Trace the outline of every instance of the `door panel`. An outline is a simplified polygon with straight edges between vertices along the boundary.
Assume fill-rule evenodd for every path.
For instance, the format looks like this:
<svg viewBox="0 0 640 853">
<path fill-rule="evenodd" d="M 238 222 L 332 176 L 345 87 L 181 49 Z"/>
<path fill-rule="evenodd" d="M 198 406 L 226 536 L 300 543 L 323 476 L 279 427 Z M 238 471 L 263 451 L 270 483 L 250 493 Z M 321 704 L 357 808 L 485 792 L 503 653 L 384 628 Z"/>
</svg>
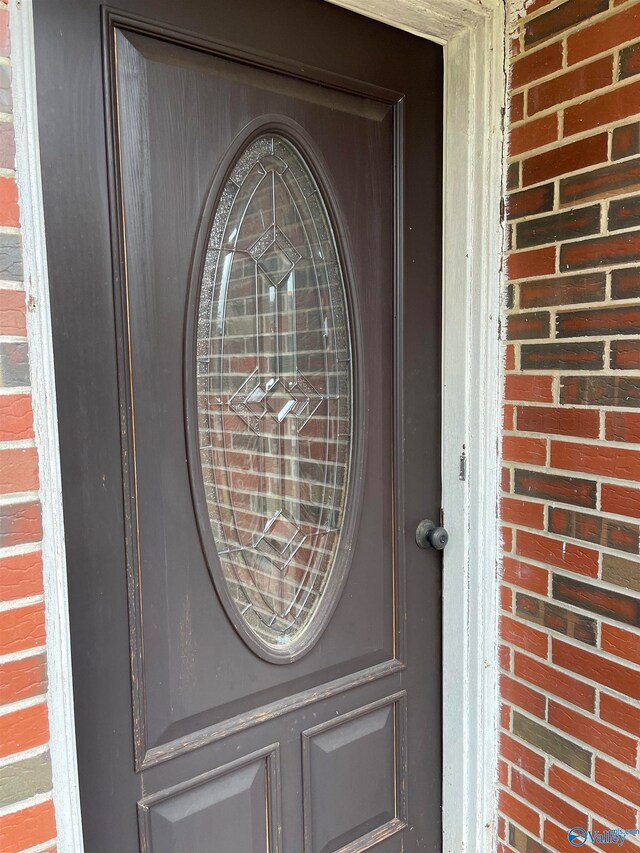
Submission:
<svg viewBox="0 0 640 853">
<path fill-rule="evenodd" d="M 186 782 L 145 798 L 139 804 L 141 848 L 146 852 L 163 853 L 210 850 L 214 853 L 244 853 L 248 851 L 267 853 L 281 850 L 280 812 L 278 795 L 279 773 L 279 759 L 277 745 Z M 212 826 L 216 832 L 212 838 Z"/>
<path fill-rule="evenodd" d="M 318 85 L 297 80 L 284 97 L 278 90 L 283 76 L 217 59 L 212 66 L 193 60 L 194 51 L 124 33 L 116 26 L 115 141 L 122 169 L 115 181 L 120 185 L 126 254 L 122 259 L 124 333 L 122 337 L 123 393 L 128 430 L 131 530 L 132 620 L 136 626 L 138 711 L 144 763 L 147 751 L 277 700 L 394 660 L 392 542 L 393 515 L 390 456 L 393 443 L 392 379 L 388 357 L 393 348 L 393 291 L 383 283 L 393 280 L 393 105 L 372 103 L 348 109 L 346 94 L 339 113 L 309 97 Z M 221 182 L 219 166 L 251 125 L 262 129 L 273 125 L 273 116 L 283 117 L 319 143 L 340 133 L 341 149 L 326 144 L 328 184 L 336 189 L 336 205 L 352 228 L 341 235 L 346 244 L 377 245 L 376 251 L 349 252 L 353 281 L 365 282 L 381 296 L 367 301 L 358 294 L 356 351 L 367 353 L 367 371 L 357 370 L 360 399 L 357 444 L 368 452 L 355 454 L 353 478 L 362 485 L 350 498 L 359 511 L 359 527 L 353 542 L 341 542 L 342 551 L 353 553 L 346 585 L 329 630 L 305 657 L 274 670 L 237 639 L 213 588 L 196 523 L 184 441 L 197 424 L 185 421 L 183 370 L 196 373 L 192 358 L 183 360 L 185 324 L 192 327 L 197 302 L 190 298 L 189 285 L 199 284 L 199 256 L 191 279 L 195 236 L 201 230 L 203 205 L 213 178 L 213 197 Z M 240 104 L 226 123 L 212 124 L 218 103 Z M 220 660 L 234 662 L 228 675 L 211 666 L 210 650 L 216 648 Z M 214 547 L 205 539 L 210 561 L 220 561 Z M 242 419 L 231 409 L 235 429 L 241 430 Z M 353 150 L 354 162 L 345 162 L 344 148 Z M 362 487 L 377 499 L 360 500 Z M 373 213 L 365 219 L 357 215 L 362 206 Z M 233 406 L 233 394 L 226 394 L 226 412 Z"/>
<path fill-rule="evenodd" d="M 104 11 L 88 0 L 35 0 L 38 93 L 59 412 L 82 809 L 88 851 L 222 851 L 437 850 L 440 845 L 440 556 L 418 550 L 413 540 L 416 522 L 439 508 L 439 448 L 441 49 L 315 0 L 249 0 L 229 8 L 220 2 L 127 0 L 125 12 Z M 247 153 L 255 143 L 264 153 L 252 162 L 272 183 L 245 184 Z M 236 195 L 250 199 L 236 227 L 226 218 Z M 286 195 L 291 174 L 305 191 Z M 246 597 L 258 616 L 241 612 Z M 298 236 L 313 225 L 317 238 Z"/>
<path fill-rule="evenodd" d="M 399 693 L 302 732 L 303 756 L 305 835 L 305 850 L 322 853 L 348 847 L 363 849 L 392 836 L 406 825 L 406 693 Z"/>
</svg>

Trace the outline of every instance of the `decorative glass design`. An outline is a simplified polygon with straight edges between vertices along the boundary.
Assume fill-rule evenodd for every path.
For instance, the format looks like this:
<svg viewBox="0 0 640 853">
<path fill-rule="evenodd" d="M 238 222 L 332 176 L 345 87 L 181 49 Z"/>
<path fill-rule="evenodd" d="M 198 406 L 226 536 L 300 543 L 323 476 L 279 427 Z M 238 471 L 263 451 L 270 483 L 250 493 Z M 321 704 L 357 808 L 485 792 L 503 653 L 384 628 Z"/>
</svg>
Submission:
<svg viewBox="0 0 640 853">
<path fill-rule="evenodd" d="M 329 617 L 321 602 L 337 579 L 333 572 L 344 515 L 351 452 L 352 374 L 349 323 L 344 281 L 330 220 L 319 187 L 299 149 L 277 133 L 257 137 L 239 156 L 220 195 L 208 241 L 198 305 L 197 346 L 197 389 L 199 446 L 209 520 L 229 598 L 237 612 L 234 619 L 263 649 L 283 651 L 301 647 L 315 615 Z"/>
</svg>

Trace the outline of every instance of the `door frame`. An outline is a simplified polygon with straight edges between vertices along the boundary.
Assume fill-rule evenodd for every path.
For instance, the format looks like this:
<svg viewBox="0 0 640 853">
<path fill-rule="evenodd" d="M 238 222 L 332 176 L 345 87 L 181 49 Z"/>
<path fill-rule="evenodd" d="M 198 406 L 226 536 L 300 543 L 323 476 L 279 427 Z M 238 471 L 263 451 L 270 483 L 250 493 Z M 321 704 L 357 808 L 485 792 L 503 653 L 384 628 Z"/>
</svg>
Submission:
<svg viewBox="0 0 640 853">
<path fill-rule="evenodd" d="M 447 853 L 493 849 L 496 837 L 497 685 L 498 448 L 500 394 L 503 366 L 500 336 L 503 231 L 500 205 L 503 191 L 506 20 L 502 0 L 327 0 L 443 45 L 445 62 L 443 252 L 443 384 L 442 507 L 451 539 L 443 557 L 443 850 Z M 83 846 L 76 756 L 65 552 L 53 355 L 38 135 L 32 0 L 9 0 L 11 30 L 17 175 L 20 201 L 35 432 L 40 464 L 48 673 L 50 747 L 59 849 L 63 853 L 81 853 Z"/>
</svg>

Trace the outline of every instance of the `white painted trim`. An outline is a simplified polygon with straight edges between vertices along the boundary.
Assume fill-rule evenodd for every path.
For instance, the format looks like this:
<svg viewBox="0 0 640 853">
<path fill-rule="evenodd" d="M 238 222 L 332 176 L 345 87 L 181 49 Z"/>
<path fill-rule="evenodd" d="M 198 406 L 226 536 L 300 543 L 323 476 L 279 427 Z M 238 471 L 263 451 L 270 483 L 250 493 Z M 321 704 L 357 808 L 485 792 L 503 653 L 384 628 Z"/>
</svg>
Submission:
<svg viewBox="0 0 640 853">
<path fill-rule="evenodd" d="M 443 699 L 444 703 L 443 846 L 445 853 L 492 850 L 496 841 L 495 775 L 497 748 L 497 645 L 498 451 L 501 374 L 499 331 L 502 237 L 500 207 L 502 192 L 502 111 L 505 100 L 504 52 L 505 48 L 504 8 L 500 0 L 327 0 L 444 45 L 445 66 L 445 129 L 443 383 L 443 508 L 451 539 L 444 556 L 443 599 Z M 82 853 L 82 840 L 76 762 L 56 408 L 38 146 L 32 11 L 31 0 L 10 0 L 16 112 L 16 143 L 29 295 L 35 297 L 35 309 L 28 314 L 37 441 L 41 463 L 50 695 L 51 744 L 59 844 L 61 853 Z M 467 462 L 467 479 L 460 480 L 460 454 L 464 448 Z"/>
<path fill-rule="evenodd" d="M 39 459 L 43 536 L 42 540 L 48 677 L 48 703 L 53 789 L 57 828 L 57 849 L 62 853 L 83 853 L 83 842 L 76 755 L 66 567 L 54 367 L 41 179 L 35 79 L 34 41 L 32 0 L 10 0 L 11 54 L 16 144 L 16 168 L 19 191 L 23 246 L 25 288 L 28 308 L 27 321 L 35 433 Z"/>
<path fill-rule="evenodd" d="M 497 833 L 495 792 L 498 723 L 497 654 L 498 471 L 499 406 L 502 371 L 499 344 L 502 237 L 500 205 L 503 179 L 503 109 L 506 94 L 504 5 L 497 0 L 328 0 L 444 45 L 445 64 L 443 338 L 443 439 L 442 472 L 444 517 L 451 539 L 444 553 L 443 585 L 443 851 L 449 853 L 495 850 Z M 466 480 L 460 480 L 460 456 L 466 453 Z"/>
</svg>

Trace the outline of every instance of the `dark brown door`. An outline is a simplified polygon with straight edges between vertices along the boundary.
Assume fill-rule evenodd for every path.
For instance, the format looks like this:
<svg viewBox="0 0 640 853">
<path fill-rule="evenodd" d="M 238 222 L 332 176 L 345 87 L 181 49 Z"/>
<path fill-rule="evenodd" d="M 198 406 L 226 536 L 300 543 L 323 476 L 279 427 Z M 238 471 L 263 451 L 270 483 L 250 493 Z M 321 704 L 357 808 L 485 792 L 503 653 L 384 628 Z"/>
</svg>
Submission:
<svg viewBox="0 0 640 853">
<path fill-rule="evenodd" d="M 78 755 L 85 840 L 87 852 L 220 853 L 435 850 L 441 847 L 441 586 L 439 553 L 416 548 L 415 529 L 422 516 L 438 517 L 440 486 L 440 256 L 442 55 L 437 46 L 315 0 L 122 0 L 122 11 L 104 10 L 96 0 L 37 0 L 35 7 L 37 76 L 49 271 L 51 283 L 71 615 Z"/>
</svg>

